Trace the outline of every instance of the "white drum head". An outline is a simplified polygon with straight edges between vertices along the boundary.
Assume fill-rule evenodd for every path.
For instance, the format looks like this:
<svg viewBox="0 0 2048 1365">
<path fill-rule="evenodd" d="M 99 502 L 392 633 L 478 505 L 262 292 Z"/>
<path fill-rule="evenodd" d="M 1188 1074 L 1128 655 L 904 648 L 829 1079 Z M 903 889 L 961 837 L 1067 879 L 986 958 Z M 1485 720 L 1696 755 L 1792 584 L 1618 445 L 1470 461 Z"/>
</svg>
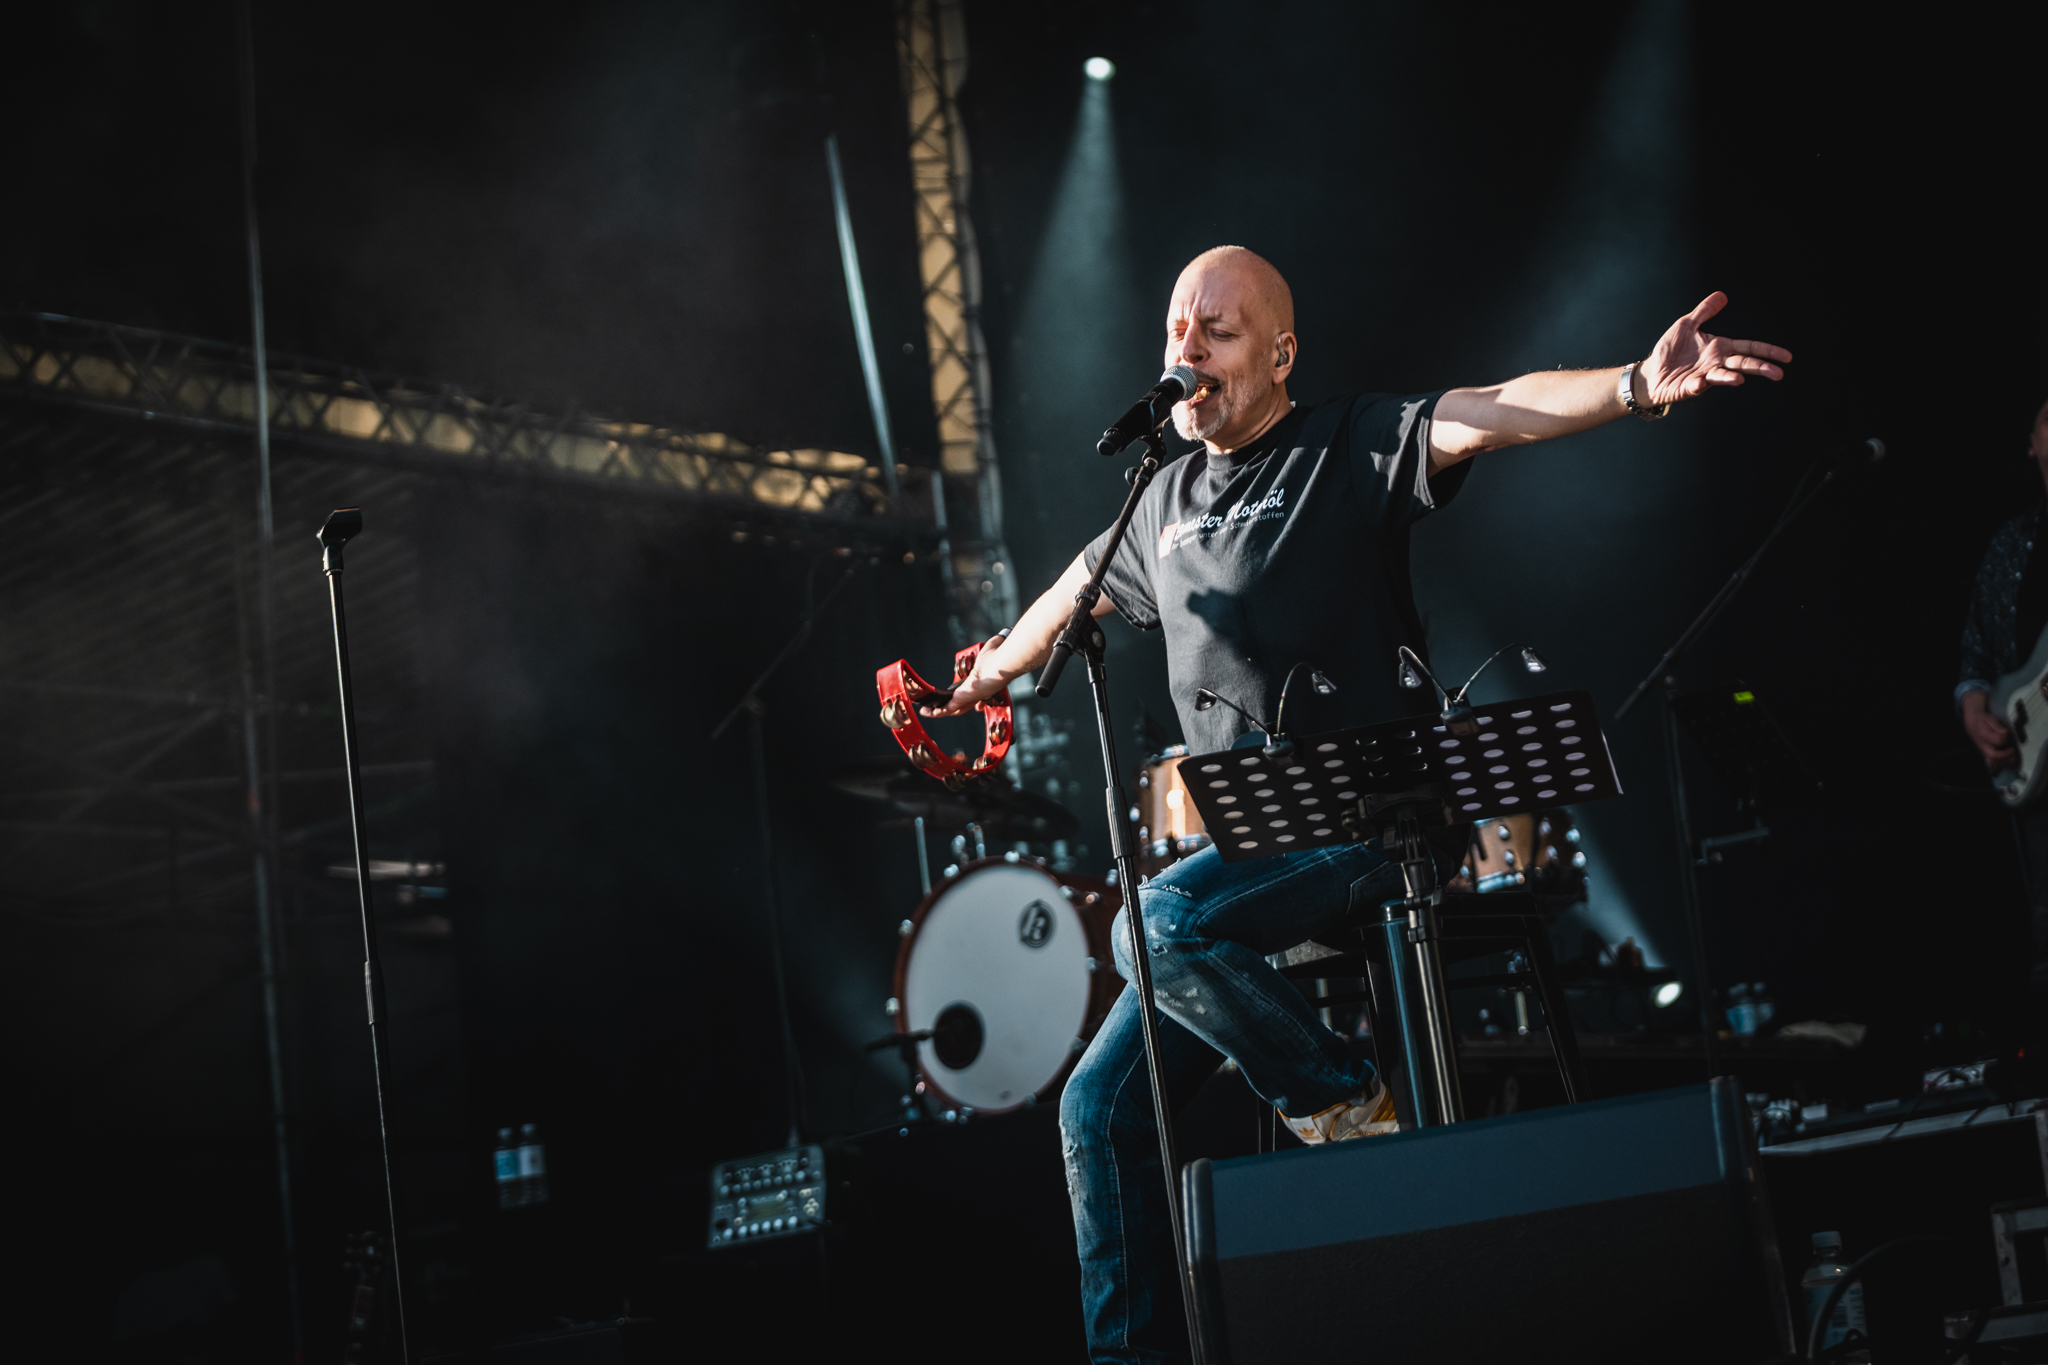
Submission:
<svg viewBox="0 0 2048 1365">
<path fill-rule="evenodd" d="M 926 1075 L 957 1102 L 987 1111 L 1017 1107 L 1058 1078 L 1087 1022 L 1092 983 L 1085 923 L 1056 880 L 1029 864 L 1004 864 L 977 869 L 940 894 L 922 920 L 910 948 L 903 989 L 904 1026 L 911 1031 L 941 1027 L 942 1036 L 918 1044 Z"/>
</svg>

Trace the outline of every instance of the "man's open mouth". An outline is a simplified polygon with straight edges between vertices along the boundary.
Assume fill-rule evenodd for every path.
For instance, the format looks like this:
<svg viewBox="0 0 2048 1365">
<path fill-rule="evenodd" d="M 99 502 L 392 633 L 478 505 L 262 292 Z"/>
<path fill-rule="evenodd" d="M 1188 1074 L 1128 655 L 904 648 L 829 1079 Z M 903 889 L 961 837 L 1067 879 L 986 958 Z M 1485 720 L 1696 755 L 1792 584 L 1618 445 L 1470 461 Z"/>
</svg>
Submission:
<svg viewBox="0 0 2048 1365">
<path fill-rule="evenodd" d="M 1201 381 L 1197 386 L 1194 392 L 1188 401 L 1192 403 L 1200 403 L 1212 394 L 1213 386 L 1207 381 Z"/>
</svg>

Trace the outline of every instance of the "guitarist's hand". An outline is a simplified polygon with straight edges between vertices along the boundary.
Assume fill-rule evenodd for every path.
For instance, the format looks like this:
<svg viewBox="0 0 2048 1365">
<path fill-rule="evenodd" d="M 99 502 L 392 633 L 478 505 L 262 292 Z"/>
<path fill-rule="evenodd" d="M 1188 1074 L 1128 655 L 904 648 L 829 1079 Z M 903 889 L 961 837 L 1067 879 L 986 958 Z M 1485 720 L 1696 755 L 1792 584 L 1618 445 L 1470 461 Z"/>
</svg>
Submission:
<svg viewBox="0 0 2048 1365">
<path fill-rule="evenodd" d="M 2016 752 L 2012 744 L 2010 730 L 1989 710 L 1987 693 L 1981 690 L 1965 692 L 1962 702 L 1962 718 L 1966 733 L 1982 754 L 1989 769 L 1995 770 L 2008 767 L 2016 760 Z"/>
</svg>

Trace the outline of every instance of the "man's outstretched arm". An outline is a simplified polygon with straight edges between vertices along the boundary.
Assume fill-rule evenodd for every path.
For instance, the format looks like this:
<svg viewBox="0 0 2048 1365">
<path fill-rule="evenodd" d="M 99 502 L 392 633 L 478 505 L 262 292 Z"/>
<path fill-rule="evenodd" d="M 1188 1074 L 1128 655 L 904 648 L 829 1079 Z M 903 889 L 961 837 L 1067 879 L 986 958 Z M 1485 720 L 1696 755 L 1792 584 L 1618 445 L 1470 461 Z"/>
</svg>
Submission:
<svg viewBox="0 0 2048 1365">
<path fill-rule="evenodd" d="M 1006 639 L 982 650 L 971 673 L 954 691 L 951 701 L 945 707 L 919 709 L 926 716 L 952 716 L 966 713 L 1026 673 L 1044 665 L 1073 611 L 1075 598 L 1091 575 L 1084 556 L 1078 555 L 1058 581 L 1026 610 Z M 1098 618 L 1116 609 L 1105 588 L 1092 612 Z"/>
<path fill-rule="evenodd" d="M 1438 402 L 1430 429 L 1430 466 L 1432 474 L 1483 451 L 1555 438 L 1604 424 L 1629 412 L 1618 393 L 1622 367 L 1600 370 L 1535 372 L 1496 385 L 1449 390 Z M 1792 354 L 1770 343 L 1730 339 L 1705 332 L 1702 325 L 1726 306 L 1728 297 L 1717 290 L 1669 328 L 1631 376 L 1633 398 L 1647 410 L 1695 397 L 1713 388 L 1739 386 L 1751 374 L 1778 381 Z"/>
</svg>

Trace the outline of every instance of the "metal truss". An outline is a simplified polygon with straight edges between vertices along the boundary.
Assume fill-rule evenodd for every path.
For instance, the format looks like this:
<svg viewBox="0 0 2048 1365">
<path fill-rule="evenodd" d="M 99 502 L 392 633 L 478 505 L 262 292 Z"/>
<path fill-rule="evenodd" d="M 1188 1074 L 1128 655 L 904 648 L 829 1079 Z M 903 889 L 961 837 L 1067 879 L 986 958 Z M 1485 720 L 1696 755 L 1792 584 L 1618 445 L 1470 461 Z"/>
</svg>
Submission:
<svg viewBox="0 0 2048 1365">
<path fill-rule="evenodd" d="M 267 369 L 272 439 L 352 456 L 530 476 L 541 475 L 660 495 L 675 495 L 813 519 L 874 519 L 889 513 L 882 472 L 860 455 L 821 449 L 765 449 L 719 433 L 688 433 L 646 424 L 605 419 L 573 409 L 553 415 L 442 383 L 427 383 L 273 352 Z M 104 323 L 44 314 L 0 314 L 0 393 L 254 437 L 257 414 L 253 356 L 246 348 Z"/>
<path fill-rule="evenodd" d="M 899 61 L 904 89 L 933 401 L 941 446 L 940 471 L 963 492 L 971 492 L 978 524 L 973 535 L 954 539 L 948 559 L 956 607 L 955 633 L 981 637 L 1015 620 L 1019 610 L 1014 568 L 1004 541 L 1001 480 L 991 428 L 989 362 L 980 323 L 981 282 L 978 252 L 968 209 L 969 155 L 955 100 L 967 67 L 965 23 L 958 0 L 898 0 L 896 15 Z"/>
</svg>

